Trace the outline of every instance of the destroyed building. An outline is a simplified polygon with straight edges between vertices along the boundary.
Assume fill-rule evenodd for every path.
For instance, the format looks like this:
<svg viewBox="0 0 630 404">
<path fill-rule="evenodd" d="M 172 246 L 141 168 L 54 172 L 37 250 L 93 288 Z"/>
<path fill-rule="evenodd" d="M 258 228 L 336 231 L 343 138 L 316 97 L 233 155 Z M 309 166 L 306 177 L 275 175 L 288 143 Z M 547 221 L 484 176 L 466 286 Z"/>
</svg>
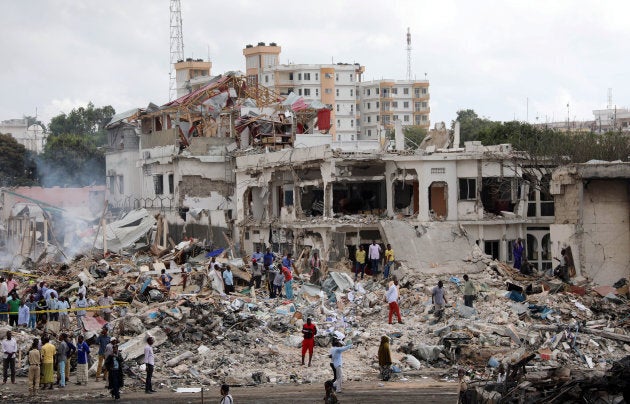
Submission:
<svg viewBox="0 0 630 404">
<path fill-rule="evenodd" d="M 334 262 L 353 257 L 358 244 L 369 244 L 373 240 L 394 245 L 398 249 L 397 258 L 405 261 L 413 268 L 419 266 L 414 255 L 420 248 L 406 249 L 403 244 L 410 242 L 421 244 L 425 226 L 433 222 L 442 222 L 460 227 L 471 245 L 478 244 L 484 252 L 499 260 L 510 261 L 513 242 L 519 237 L 527 241 L 527 257 L 534 266 L 547 270 L 551 265 L 549 225 L 553 222 L 553 210 L 540 206 L 551 202 L 541 200 L 542 193 L 537 190 L 529 190 L 527 182 L 522 180 L 521 164 L 509 145 L 483 146 L 478 142 L 467 142 L 465 148 L 447 148 L 453 141 L 446 138 L 447 142 L 442 148 L 431 147 L 416 153 L 399 153 L 382 148 L 353 150 L 336 143 L 271 153 L 245 155 L 236 158 L 236 221 L 240 241 L 247 252 L 271 243 L 275 251 L 301 252 L 305 246 L 321 251 L 324 259 Z"/>
<path fill-rule="evenodd" d="M 630 163 L 593 161 L 587 163 L 558 167 L 553 174 L 551 191 L 554 197 L 556 208 L 555 220 L 551 227 L 552 240 L 559 246 L 568 246 L 579 253 L 573 255 L 576 271 L 583 276 L 590 278 L 597 284 L 610 285 L 622 278 L 628 278 L 630 271 Z"/>
</svg>

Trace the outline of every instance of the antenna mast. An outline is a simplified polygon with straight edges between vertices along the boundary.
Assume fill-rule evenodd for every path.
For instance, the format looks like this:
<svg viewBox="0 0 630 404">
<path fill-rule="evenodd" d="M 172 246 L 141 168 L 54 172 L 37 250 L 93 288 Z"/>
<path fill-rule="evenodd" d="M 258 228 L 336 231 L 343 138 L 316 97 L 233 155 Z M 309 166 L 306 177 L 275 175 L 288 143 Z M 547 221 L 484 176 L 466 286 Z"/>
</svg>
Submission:
<svg viewBox="0 0 630 404">
<path fill-rule="evenodd" d="M 173 100 L 173 95 L 176 94 L 176 74 L 174 64 L 181 60 L 184 60 L 184 53 L 183 36 L 181 12 L 181 5 L 180 0 L 170 0 L 170 58 L 169 81 L 169 101 Z"/>
<path fill-rule="evenodd" d="M 406 35 L 407 47 L 406 46 L 407 54 L 407 80 L 411 82 L 411 49 L 412 51 L 411 44 L 411 38 L 410 29 L 408 26 L 408 30 Z"/>
</svg>

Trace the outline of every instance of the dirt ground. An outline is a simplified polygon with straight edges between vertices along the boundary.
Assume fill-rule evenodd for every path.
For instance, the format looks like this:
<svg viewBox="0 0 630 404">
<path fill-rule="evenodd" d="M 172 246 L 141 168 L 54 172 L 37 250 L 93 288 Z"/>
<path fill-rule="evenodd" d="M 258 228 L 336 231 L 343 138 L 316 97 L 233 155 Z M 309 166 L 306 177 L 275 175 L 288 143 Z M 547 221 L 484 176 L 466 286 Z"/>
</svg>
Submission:
<svg viewBox="0 0 630 404">
<path fill-rule="evenodd" d="M 158 389 L 158 393 L 148 395 L 131 380 L 131 386 L 125 387 L 121 393 L 121 400 L 116 401 L 110 397 L 102 382 L 91 381 L 87 386 L 78 386 L 73 383 L 62 389 L 39 391 L 36 396 L 28 396 L 27 379 L 18 377 L 16 384 L 0 385 L 1 403 L 36 403 L 57 402 L 72 403 L 95 402 L 144 403 L 168 402 L 173 403 L 218 403 L 220 398 L 218 385 L 204 389 L 203 398 L 201 393 L 178 393 L 165 389 Z M 341 403 L 359 403 L 363 404 L 404 402 L 411 403 L 457 403 L 457 384 L 452 382 L 443 382 L 427 379 L 389 382 L 344 382 L 343 391 L 337 395 Z M 265 385 L 253 387 L 232 387 L 230 392 L 234 399 L 235 404 L 248 403 L 254 404 L 291 403 L 322 403 L 324 395 L 323 384 L 307 384 Z"/>
</svg>

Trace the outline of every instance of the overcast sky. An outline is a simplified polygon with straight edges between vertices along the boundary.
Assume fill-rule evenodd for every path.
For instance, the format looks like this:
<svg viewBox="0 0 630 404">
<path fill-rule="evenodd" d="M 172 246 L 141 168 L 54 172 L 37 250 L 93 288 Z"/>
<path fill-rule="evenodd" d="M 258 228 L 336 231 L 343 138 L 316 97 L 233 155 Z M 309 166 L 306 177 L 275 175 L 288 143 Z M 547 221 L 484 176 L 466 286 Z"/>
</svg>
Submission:
<svg viewBox="0 0 630 404">
<path fill-rule="evenodd" d="M 406 30 L 412 28 L 412 72 L 416 79 L 430 79 L 431 122 L 451 121 L 459 109 L 473 108 L 479 115 L 498 120 L 544 121 L 573 119 L 592 119 L 592 110 L 606 107 L 608 88 L 612 88 L 613 103 L 619 107 L 630 105 L 630 51 L 630 1 L 561 0 L 489 1 L 429 1 L 321 0 L 315 1 L 181 0 L 185 56 L 212 60 L 212 74 L 245 69 L 242 50 L 246 44 L 275 42 L 282 47 L 281 63 L 360 63 L 366 67 L 364 79 L 405 79 L 407 67 Z M 153 102 L 161 105 L 168 101 L 168 78 L 170 53 L 169 0 L 49 0 L 3 0 L 0 41 L 2 52 L 0 102 L 0 120 L 38 114 L 44 123 L 56 115 L 91 101 L 97 106 L 111 105 L 119 112 Z"/>
</svg>

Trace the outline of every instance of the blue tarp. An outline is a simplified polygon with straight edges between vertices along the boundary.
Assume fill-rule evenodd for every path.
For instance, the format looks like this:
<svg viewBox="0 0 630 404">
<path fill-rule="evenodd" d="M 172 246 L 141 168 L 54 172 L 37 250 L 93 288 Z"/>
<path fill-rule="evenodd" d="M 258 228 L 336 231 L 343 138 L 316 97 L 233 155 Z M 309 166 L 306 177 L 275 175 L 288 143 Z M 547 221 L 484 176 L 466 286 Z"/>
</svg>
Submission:
<svg viewBox="0 0 630 404">
<path fill-rule="evenodd" d="M 209 258 L 219 256 L 224 250 L 224 248 L 223 248 L 209 252 L 206 254 L 206 258 Z"/>
<path fill-rule="evenodd" d="M 505 296 L 512 300 L 517 302 L 521 302 L 525 301 L 525 297 L 523 294 L 519 293 L 516 291 L 509 291 Z"/>
</svg>

